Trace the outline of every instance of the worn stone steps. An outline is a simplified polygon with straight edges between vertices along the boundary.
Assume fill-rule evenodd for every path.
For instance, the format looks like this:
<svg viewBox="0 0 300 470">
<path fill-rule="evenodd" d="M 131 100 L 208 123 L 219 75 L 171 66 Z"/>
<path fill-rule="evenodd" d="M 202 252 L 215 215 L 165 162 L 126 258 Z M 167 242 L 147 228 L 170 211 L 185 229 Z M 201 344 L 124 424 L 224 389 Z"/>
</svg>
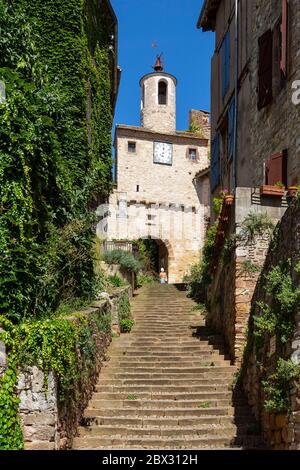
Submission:
<svg viewBox="0 0 300 470">
<path fill-rule="evenodd" d="M 261 437 L 252 432 L 255 428 L 255 420 L 242 392 L 232 392 L 232 385 L 236 367 L 232 366 L 225 352 L 223 338 L 219 335 L 213 335 L 204 327 L 205 323 L 200 311 L 193 309 L 195 305 L 184 292 L 171 285 L 143 287 L 134 298 L 132 304 L 135 323 L 131 333 L 114 338 L 107 355 L 108 359 L 103 365 L 95 391 L 84 414 L 78 436 L 74 441 L 74 449 L 196 449 L 257 448 L 262 446 Z"/>
<path fill-rule="evenodd" d="M 233 416 L 238 412 L 239 416 L 247 417 L 251 416 L 250 408 L 247 406 L 242 406 L 238 407 L 228 406 L 223 407 L 195 408 L 184 407 L 180 408 L 158 408 L 156 402 L 156 407 L 150 408 L 135 408 L 131 407 L 125 408 L 92 408 L 88 407 L 85 412 L 85 417 L 102 416 L 109 416 L 114 417 L 118 416 L 129 417 L 127 416 L 137 417 L 154 416 L 159 418 L 176 416 L 177 417 L 201 416 L 205 415 L 224 416 Z"/>
<path fill-rule="evenodd" d="M 201 400 L 222 399 L 226 398 L 232 400 L 232 391 L 225 391 L 220 386 L 220 390 L 218 391 L 189 392 L 183 392 L 181 393 L 176 390 L 176 392 L 170 393 L 166 388 L 166 392 L 157 393 L 149 391 L 146 392 L 140 391 L 135 394 L 129 392 L 127 393 L 122 392 L 118 391 L 95 392 L 93 396 L 93 400 L 107 399 L 112 400 L 124 400 L 128 399 L 128 395 L 132 395 L 136 396 L 138 400 L 144 399 L 161 400 L 170 400 L 174 401 L 191 400 Z M 244 397 L 241 395 L 242 399 Z"/>
<path fill-rule="evenodd" d="M 239 428 L 245 425 L 245 417 L 240 417 L 225 415 L 220 415 L 184 416 L 156 417 L 146 416 L 140 417 L 134 416 L 98 416 L 94 413 L 90 416 L 85 416 L 82 421 L 82 425 L 89 427 L 102 426 L 129 426 L 129 428 L 136 426 L 144 428 L 147 427 L 155 427 L 161 429 L 166 429 L 169 427 L 177 427 L 177 429 L 184 428 L 191 426 L 193 427 L 210 425 L 211 427 L 218 426 L 226 426 L 235 425 L 239 427 Z M 255 423 L 252 416 L 248 416 L 246 421 L 247 425 L 253 425 Z"/>
<path fill-rule="evenodd" d="M 74 443 L 74 449 L 106 449 L 110 446 L 114 446 L 111 448 L 128 448 L 133 449 L 137 446 L 146 449 L 154 448 L 155 449 L 192 449 L 215 448 L 215 446 L 224 446 L 229 447 L 233 445 L 240 446 L 247 440 L 247 447 L 254 447 L 261 443 L 261 440 L 255 437 L 243 436 L 238 437 L 234 436 L 218 435 L 220 436 L 211 436 L 210 433 L 205 436 L 199 436 L 193 438 L 187 437 L 186 439 L 182 438 L 174 438 L 160 437 L 156 439 L 149 437 L 133 437 L 127 436 L 124 440 L 124 436 L 120 436 L 108 437 L 104 436 L 98 437 L 89 436 L 87 437 L 75 438 Z"/>
<path fill-rule="evenodd" d="M 119 426 L 104 426 L 90 427 L 91 428 L 82 427 L 79 428 L 79 437 L 116 436 L 128 437 L 132 439 L 139 437 L 150 437 L 155 438 L 164 437 L 168 438 L 177 437 L 179 431 L 178 427 L 161 428 L 155 427 L 146 427 L 142 428 L 137 426 L 133 427 L 129 425 L 121 427 Z M 220 425 L 216 426 L 209 424 L 200 426 L 200 425 L 193 427 L 185 427 L 180 430 L 184 431 L 185 438 L 189 438 L 193 439 L 197 436 L 218 435 L 228 436 L 230 437 L 235 436 L 239 433 L 243 432 L 244 435 L 247 435 L 249 428 L 246 424 L 241 427 L 229 423 L 228 425 Z"/>
</svg>

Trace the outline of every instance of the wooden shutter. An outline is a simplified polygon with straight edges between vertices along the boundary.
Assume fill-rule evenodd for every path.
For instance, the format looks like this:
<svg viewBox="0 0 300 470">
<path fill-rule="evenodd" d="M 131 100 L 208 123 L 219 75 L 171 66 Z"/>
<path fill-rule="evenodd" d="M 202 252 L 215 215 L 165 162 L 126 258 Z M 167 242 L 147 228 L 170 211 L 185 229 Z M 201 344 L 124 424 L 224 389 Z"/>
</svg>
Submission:
<svg viewBox="0 0 300 470">
<path fill-rule="evenodd" d="M 287 76 L 287 43 L 288 37 L 287 33 L 288 25 L 288 7 L 287 0 L 282 0 L 282 10 L 281 31 L 281 49 L 280 68 L 282 72 L 285 77 Z"/>
<path fill-rule="evenodd" d="M 272 71 L 273 63 L 273 33 L 271 28 L 260 37 L 258 41 L 259 49 L 259 56 L 258 85 L 258 109 L 261 109 L 272 102 L 273 98 L 272 91 L 272 81 L 273 69 Z"/>
<path fill-rule="evenodd" d="M 228 112 L 228 157 L 230 161 L 233 159 L 234 151 L 234 140 L 235 120 L 235 98 L 233 97 L 230 104 Z"/>
<path fill-rule="evenodd" d="M 213 140 L 212 142 L 212 146 L 211 169 L 211 192 L 213 192 L 219 184 L 220 178 L 220 171 L 219 164 L 220 166 L 219 157 L 219 134 L 217 134 Z"/>
<path fill-rule="evenodd" d="M 265 165 L 265 183 L 268 185 L 274 185 L 279 182 L 280 182 L 287 186 L 287 152 L 285 149 L 284 151 L 273 154 L 270 158 Z"/>
</svg>

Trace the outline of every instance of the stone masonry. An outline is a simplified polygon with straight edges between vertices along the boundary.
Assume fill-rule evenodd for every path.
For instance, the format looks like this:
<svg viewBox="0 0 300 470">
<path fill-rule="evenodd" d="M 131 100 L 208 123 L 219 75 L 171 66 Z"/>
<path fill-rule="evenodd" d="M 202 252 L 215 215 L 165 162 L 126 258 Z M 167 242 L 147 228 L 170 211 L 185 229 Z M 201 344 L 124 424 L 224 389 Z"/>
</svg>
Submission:
<svg viewBox="0 0 300 470">
<path fill-rule="evenodd" d="M 116 174 L 117 184 L 106 209 L 99 207 L 98 214 L 107 212 L 108 216 L 102 218 L 97 228 L 98 238 L 110 240 L 118 239 L 131 240 L 150 237 L 157 240 L 158 244 L 163 244 L 168 254 L 167 267 L 169 283 L 180 283 L 189 271 L 190 266 L 198 261 L 203 242 L 208 201 L 200 198 L 203 181 L 194 177 L 199 171 L 209 167 L 208 152 L 208 143 L 209 113 L 200 110 L 197 115 L 198 123 L 202 123 L 205 128 L 205 134 L 199 135 L 186 131 L 176 131 L 176 78 L 162 71 L 156 71 L 146 75 L 141 79 L 142 97 L 142 127 L 117 125 L 115 141 L 116 157 Z M 159 104 L 159 84 L 162 80 L 166 87 L 165 104 Z"/>
</svg>

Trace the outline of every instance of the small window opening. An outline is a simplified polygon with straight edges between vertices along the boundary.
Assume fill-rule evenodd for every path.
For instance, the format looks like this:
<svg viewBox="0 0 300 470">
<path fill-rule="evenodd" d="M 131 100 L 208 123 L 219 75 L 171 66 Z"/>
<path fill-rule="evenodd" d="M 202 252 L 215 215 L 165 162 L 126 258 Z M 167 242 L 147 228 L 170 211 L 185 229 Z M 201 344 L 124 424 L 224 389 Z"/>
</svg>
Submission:
<svg viewBox="0 0 300 470">
<path fill-rule="evenodd" d="M 139 185 L 137 185 L 136 188 L 136 192 L 139 192 Z"/>
<path fill-rule="evenodd" d="M 198 150 L 191 148 L 189 150 L 189 160 L 193 161 L 197 161 L 197 151 Z"/>
<path fill-rule="evenodd" d="M 158 104 L 161 105 L 167 105 L 167 83 L 164 81 L 160 81 L 158 85 Z"/>
<path fill-rule="evenodd" d="M 131 153 L 136 153 L 136 142 L 128 142 L 128 152 Z"/>
</svg>

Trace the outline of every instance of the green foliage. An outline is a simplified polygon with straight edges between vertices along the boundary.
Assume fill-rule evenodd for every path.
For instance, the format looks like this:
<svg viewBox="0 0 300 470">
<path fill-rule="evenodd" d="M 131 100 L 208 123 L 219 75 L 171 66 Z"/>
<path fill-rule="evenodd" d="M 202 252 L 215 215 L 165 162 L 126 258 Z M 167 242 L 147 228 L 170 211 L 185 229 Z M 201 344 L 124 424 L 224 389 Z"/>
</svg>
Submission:
<svg viewBox="0 0 300 470">
<path fill-rule="evenodd" d="M 120 321 L 123 320 L 130 319 L 131 317 L 131 308 L 130 303 L 129 296 L 127 292 L 125 292 L 119 297 L 118 312 Z"/>
<path fill-rule="evenodd" d="M 268 305 L 263 302 L 257 303 L 261 310 L 259 315 L 254 316 L 254 335 L 258 340 L 264 337 L 265 333 L 276 336 L 278 340 L 281 344 L 285 344 L 292 336 L 295 326 L 295 315 L 300 305 L 300 288 L 294 285 L 290 271 L 290 260 L 285 265 L 275 266 L 266 277 L 266 282 L 265 289 L 272 299 L 272 304 Z M 259 345 L 261 342 L 259 341 L 255 344 Z"/>
<path fill-rule="evenodd" d="M 120 322 L 120 328 L 122 333 L 125 333 L 130 332 L 135 323 L 133 319 L 122 319 Z"/>
<path fill-rule="evenodd" d="M 199 123 L 198 124 L 196 120 L 192 120 L 190 124 L 189 129 L 188 131 L 196 135 L 200 138 L 204 138 L 204 134 L 202 126 Z"/>
<path fill-rule="evenodd" d="M 139 398 L 134 394 L 129 394 L 126 399 L 129 400 L 136 400 Z"/>
<path fill-rule="evenodd" d="M 283 189 L 284 187 L 285 189 L 285 185 L 280 181 L 279 181 L 275 183 L 275 186 Z"/>
<path fill-rule="evenodd" d="M 291 409 L 291 399 L 290 401 L 291 390 L 294 386 L 295 382 L 299 380 L 300 376 L 300 367 L 290 360 L 286 360 L 279 358 L 275 372 L 262 382 L 263 388 L 266 394 L 265 407 L 268 411 L 278 413 L 289 412 Z"/>
<path fill-rule="evenodd" d="M 219 216 L 221 212 L 223 203 L 224 197 L 221 196 L 213 198 L 212 202 L 213 208 L 213 210 L 216 216 Z"/>
<path fill-rule="evenodd" d="M 250 260 L 245 260 L 241 265 L 240 270 L 240 274 L 247 276 L 251 276 L 259 272 L 260 270 L 260 268 L 256 265 L 254 264 L 252 260 L 248 259 Z"/>
<path fill-rule="evenodd" d="M 0 437 L 0 449 L 17 449 L 22 448 L 22 435 L 18 415 L 19 400 L 16 395 L 17 370 L 25 366 L 36 365 L 45 373 L 45 391 L 47 387 L 47 379 L 50 371 L 54 371 L 58 380 L 59 399 L 62 401 L 69 400 L 74 392 L 76 383 L 93 372 L 95 365 L 95 359 L 98 350 L 97 339 L 104 333 L 110 336 L 111 324 L 111 314 L 105 312 L 101 315 L 95 313 L 90 315 L 88 320 L 83 314 L 72 315 L 73 319 L 57 318 L 40 321 L 25 321 L 15 325 L 4 317 L 0 317 L 0 321 L 5 330 L 0 336 L 0 340 L 4 341 L 8 350 L 8 366 L 4 375 L 0 380 Z"/>
<path fill-rule="evenodd" d="M 271 233 L 274 228 L 274 225 L 272 221 L 269 217 L 267 213 L 256 213 L 250 212 L 244 220 L 241 225 L 241 229 L 239 237 L 247 242 L 245 243 L 253 242 L 256 237 L 262 235 L 266 233 Z"/>
<path fill-rule="evenodd" d="M 218 220 L 207 230 L 207 234 L 202 252 L 202 258 L 200 262 L 196 265 L 192 266 L 191 271 L 189 275 L 185 276 L 184 280 L 188 285 L 188 294 L 196 300 L 202 300 L 202 295 L 203 287 L 210 284 L 211 280 L 210 271 L 213 254 L 214 250 L 214 246 L 217 230 L 218 224 Z"/>
<path fill-rule="evenodd" d="M 234 234 L 230 236 L 225 240 L 221 255 L 222 261 L 224 265 L 228 264 L 231 260 L 232 255 L 234 250 L 236 246 L 236 238 L 235 234 Z"/>
<path fill-rule="evenodd" d="M 89 48 L 86 30 L 95 29 L 93 24 L 85 24 L 82 16 L 84 1 L 68 0 L 62 4 L 57 0 L 16 0 L 12 2 L 0 0 L 0 50 L 0 79 L 6 83 L 7 99 L 0 107 L 0 247 L 2 255 L 0 261 L 0 311 L 16 321 L 21 321 L 24 317 L 32 315 L 36 317 L 55 310 L 61 301 L 68 301 L 74 297 L 91 298 L 95 277 L 93 267 L 93 228 L 94 218 L 92 208 L 99 198 L 104 199 L 111 187 L 111 131 L 110 80 L 111 58 L 108 35 L 100 28 L 98 33 L 99 41 Z M 87 111 L 87 96 L 91 106 L 89 118 Z"/>
<path fill-rule="evenodd" d="M 112 275 L 114 276 L 109 276 L 108 279 L 109 284 L 110 284 L 115 287 L 121 287 L 126 285 L 126 284 L 121 277 L 117 275 Z"/>
<path fill-rule="evenodd" d="M 145 285 L 152 284 L 156 282 L 158 280 L 151 275 L 147 274 L 139 273 L 137 276 L 137 287 L 141 287 Z"/>
<path fill-rule="evenodd" d="M 137 273 L 142 270 L 143 266 L 142 262 L 131 253 L 121 250 L 114 250 L 103 253 L 103 259 L 108 265 L 114 264 L 118 264 L 124 269 Z"/>
</svg>

